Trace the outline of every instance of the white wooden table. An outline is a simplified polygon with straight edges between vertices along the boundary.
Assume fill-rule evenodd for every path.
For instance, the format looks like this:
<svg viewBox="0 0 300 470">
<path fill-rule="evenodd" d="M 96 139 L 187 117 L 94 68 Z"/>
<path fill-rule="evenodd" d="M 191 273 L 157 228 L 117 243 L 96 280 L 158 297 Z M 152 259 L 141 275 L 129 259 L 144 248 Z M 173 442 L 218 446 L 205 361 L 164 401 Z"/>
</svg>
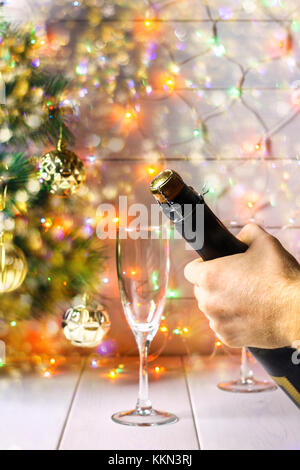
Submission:
<svg viewBox="0 0 300 470">
<path fill-rule="evenodd" d="M 0 377 L 0 449 L 88 449 L 130 450 L 147 449 L 154 450 L 229 449 L 300 449 L 300 412 L 281 391 L 253 394 L 232 394 L 216 388 L 217 381 L 235 378 L 238 374 L 238 359 L 221 358 L 197 358 L 170 357 L 161 357 L 151 364 L 152 371 L 156 364 L 167 369 L 160 375 L 151 374 L 150 394 L 154 406 L 174 413 L 180 418 L 177 424 L 150 428 L 136 428 L 118 425 L 112 422 L 110 417 L 113 412 L 130 408 L 135 404 L 137 389 L 137 375 L 136 364 L 130 360 L 122 359 L 126 371 L 115 379 L 107 379 L 108 366 L 93 369 L 89 361 L 71 371 L 58 374 L 49 379 L 37 375 L 18 377 Z M 261 378 L 264 373 L 259 369 L 257 373 Z"/>
</svg>

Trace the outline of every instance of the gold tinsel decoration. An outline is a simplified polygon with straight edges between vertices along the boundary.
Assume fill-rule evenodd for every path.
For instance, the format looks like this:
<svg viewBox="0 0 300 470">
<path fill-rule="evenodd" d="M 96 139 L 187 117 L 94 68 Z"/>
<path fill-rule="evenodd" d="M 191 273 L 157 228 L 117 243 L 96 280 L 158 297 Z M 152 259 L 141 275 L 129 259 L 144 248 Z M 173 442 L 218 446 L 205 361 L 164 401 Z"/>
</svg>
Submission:
<svg viewBox="0 0 300 470">
<path fill-rule="evenodd" d="M 86 174 L 84 165 L 80 158 L 73 152 L 68 149 L 61 136 L 58 141 L 56 150 L 51 151 L 41 157 L 39 164 L 39 174 L 41 181 L 45 183 L 49 188 L 50 192 L 61 196 L 69 196 L 73 194 L 78 190 L 85 180 Z"/>
</svg>

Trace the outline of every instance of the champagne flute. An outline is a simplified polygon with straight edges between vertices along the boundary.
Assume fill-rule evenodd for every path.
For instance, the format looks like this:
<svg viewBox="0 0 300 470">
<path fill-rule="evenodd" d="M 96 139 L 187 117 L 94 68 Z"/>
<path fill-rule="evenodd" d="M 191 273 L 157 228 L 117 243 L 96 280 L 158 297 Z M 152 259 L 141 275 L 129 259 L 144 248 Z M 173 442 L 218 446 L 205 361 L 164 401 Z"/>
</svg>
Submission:
<svg viewBox="0 0 300 470">
<path fill-rule="evenodd" d="M 242 349 L 241 359 L 240 374 L 239 379 L 223 383 L 218 383 L 218 388 L 227 391 L 241 393 L 253 393 L 276 390 L 277 388 L 275 384 L 266 380 L 267 381 L 259 381 L 254 378 L 253 370 L 251 366 L 250 359 L 250 354 L 245 346 Z"/>
<path fill-rule="evenodd" d="M 175 415 L 165 411 L 158 411 L 153 409 L 148 393 L 148 352 L 151 342 L 158 330 L 165 303 L 167 290 L 169 271 L 169 244 L 166 230 L 159 227 L 148 227 L 139 229 L 119 228 L 117 235 L 116 251 L 117 265 L 117 270 L 121 300 L 125 315 L 137 343 L 140 357 L 139 382 L 139 392 L 135 409 L 115 413 L 112 417 L 113 421 L 121 424 L 135 426 L 149 426 L 173 423 L 179 420 Z"/>
</svg>

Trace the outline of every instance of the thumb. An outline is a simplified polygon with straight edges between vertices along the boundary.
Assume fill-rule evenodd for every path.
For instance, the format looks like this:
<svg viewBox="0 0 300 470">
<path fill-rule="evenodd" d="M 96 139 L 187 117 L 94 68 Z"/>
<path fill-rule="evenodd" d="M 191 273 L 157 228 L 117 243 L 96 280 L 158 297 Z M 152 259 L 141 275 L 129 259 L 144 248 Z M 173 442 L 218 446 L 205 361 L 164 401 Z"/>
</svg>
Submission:
<svg viewBox="0 0 300 470">
<path fill-rule="evenodd" d="M 238 239 L 243 242 L 249 246 L 259 237 L 266 234 L 266 231 L 261 227 L 255 224 L 251 223 L 244 226 L 237 236 Z"/>
</svg>

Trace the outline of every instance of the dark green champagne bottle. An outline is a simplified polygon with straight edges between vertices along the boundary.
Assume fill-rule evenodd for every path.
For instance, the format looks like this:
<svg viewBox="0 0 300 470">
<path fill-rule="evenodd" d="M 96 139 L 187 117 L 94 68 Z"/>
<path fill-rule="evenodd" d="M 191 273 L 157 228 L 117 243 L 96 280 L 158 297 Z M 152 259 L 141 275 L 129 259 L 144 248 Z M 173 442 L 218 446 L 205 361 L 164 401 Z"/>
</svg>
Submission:
<svg viewBox="0 0 300 470">
<path fill-rule="evenodd" d="M 199 194 L 192 188 L 186 185 L 178 173 L 168 169 L 160 173 L 151 183 L 150 190 L 166 215 L 185 239 L 205 261 L 234 254 L 245 252 L 248 247 L 234 236 L 222 223 L 210 209 L 205 202 L 203 196 Z M 262 349 L 249 347 L 249 351 L 262 365 L 275 381 L 295 403 L 300 408 L 300 362 L 295 349 L 288 347 L 276 349 Z"/>
</svg>

